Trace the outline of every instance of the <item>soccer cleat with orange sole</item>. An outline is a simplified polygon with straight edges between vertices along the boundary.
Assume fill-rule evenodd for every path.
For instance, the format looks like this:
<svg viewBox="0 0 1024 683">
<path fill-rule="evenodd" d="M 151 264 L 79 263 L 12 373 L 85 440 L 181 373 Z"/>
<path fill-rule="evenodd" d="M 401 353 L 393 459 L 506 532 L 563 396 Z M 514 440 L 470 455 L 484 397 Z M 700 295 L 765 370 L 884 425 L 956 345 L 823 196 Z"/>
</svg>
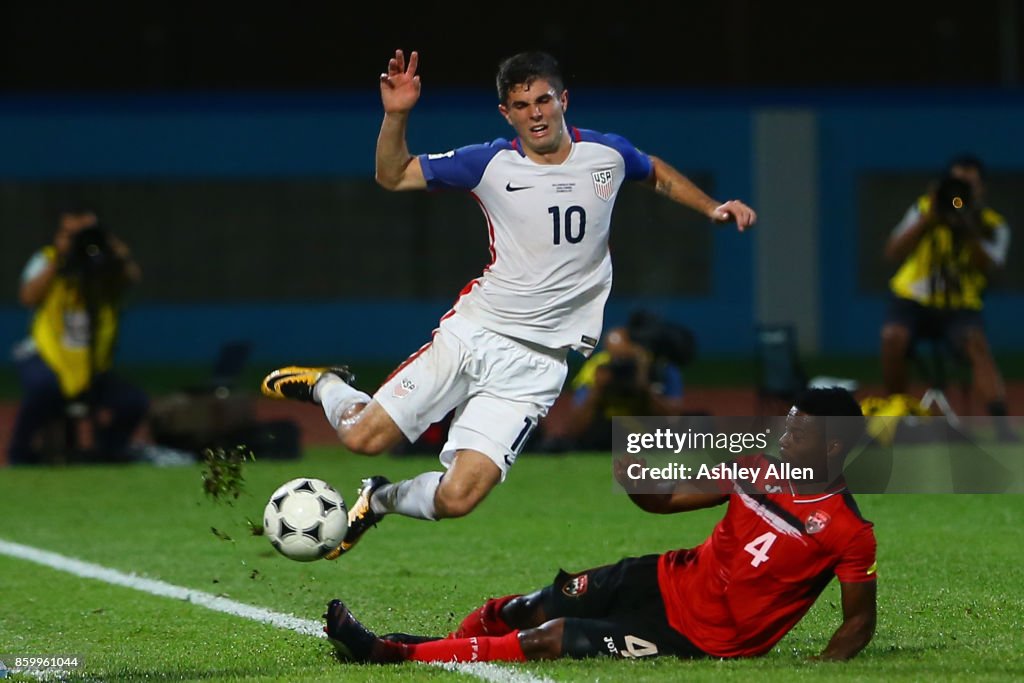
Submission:
<svg viewBox="0 0 1024 683">
<path fill-rule="evenodd" d="M 333 560 L 350 551 L 363 535 L 380 521 L 383 516 L 373 511 L 370 503 L 373 493 L 382 486 L 391 483 L 385 476 L 376 475 L 363 480 L 356 502 L 349 508 L 348 518 L 349 528 L 343 540 L 336 548 L 325 555 L 325 559 Z"/>
</svg>

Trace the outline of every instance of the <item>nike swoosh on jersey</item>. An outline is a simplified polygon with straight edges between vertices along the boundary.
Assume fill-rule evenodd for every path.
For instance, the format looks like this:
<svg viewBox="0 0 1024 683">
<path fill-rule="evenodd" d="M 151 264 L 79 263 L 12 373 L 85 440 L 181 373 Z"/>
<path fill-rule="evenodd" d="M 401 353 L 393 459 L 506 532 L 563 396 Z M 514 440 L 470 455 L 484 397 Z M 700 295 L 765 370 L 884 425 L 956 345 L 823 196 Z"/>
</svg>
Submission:
<svg viewBox="0 0 1024 683">
<path fill-rule="evenodd" d="M 512 186 L 510 182 L 506 184 L 506 191 L 510 192 L 514 192 L 527 189 L 532 189 L 533 186 L 524 186 L 516 187 Z"/>
</svg>

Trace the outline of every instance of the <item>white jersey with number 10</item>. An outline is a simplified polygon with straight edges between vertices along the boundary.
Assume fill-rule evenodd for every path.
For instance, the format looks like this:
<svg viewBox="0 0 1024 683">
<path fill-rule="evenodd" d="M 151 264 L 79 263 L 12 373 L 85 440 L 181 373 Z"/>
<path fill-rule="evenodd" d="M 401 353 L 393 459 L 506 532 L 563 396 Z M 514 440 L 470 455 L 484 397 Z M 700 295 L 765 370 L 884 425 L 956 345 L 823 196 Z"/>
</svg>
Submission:
<svg viewBox="0 0 1024 683">
<path fill-rule="evenodd" d="M 557 165 L 538 164 L 526 157 L 518 140 L 497 139 L 491 143 L 464 147 L 442 154 L 421 155 L 420 161 L 429 189 L 462 189 L 470 191 L 480 204 L 488 224 L 491 261 L 481 276 L 465 286 L 453 310 L 491 331 L 553 349 L 573 348 L 588 355 L 600 339 L 604 308 L 612 283 L 612 267 L 608 247 L 610 220 L 615 198 L 624 180 L 644 180 L 651 174 L 651 159 L 620 136 L 570 128 L 573 144 L 567 160 Z"/>
</svg>

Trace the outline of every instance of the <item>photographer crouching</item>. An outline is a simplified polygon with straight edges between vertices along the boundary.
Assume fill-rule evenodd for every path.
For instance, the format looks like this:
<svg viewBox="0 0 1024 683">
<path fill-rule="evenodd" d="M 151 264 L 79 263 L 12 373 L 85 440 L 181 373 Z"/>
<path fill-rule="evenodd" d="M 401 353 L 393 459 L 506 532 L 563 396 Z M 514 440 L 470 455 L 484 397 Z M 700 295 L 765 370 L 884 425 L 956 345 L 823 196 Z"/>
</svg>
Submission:
<svg viewBox="0 0 1024 683">
<path fill-rule="evenodd" d="M 612 446 L 612 418 L 619 416 L 657 416 L 683 414 L 683 379 L 681 370 L 694 356 L 694 340 L 688 329 L 665 321 L 645 311 L 637 311 L 631 316 L 627 326 L 612 328 L 605 335 L 603 349 L 585 362 L 573 380 L 573 401 L 568 428 L 572 442 L 568 448 L 582 450 L 610 450 Z"/>
<path fill-rule="evenodd" d="M 989 273 L 1005 265 L 1011 233 L 1003 217 L 985 204 L 985 167 L 977 157 L 966 155 L 952 159 L 942 178 L 929 194 L 920 197 L 893 231 L 885 247 L 886 259 L 900 264 L 890 283 L 892 296 L 887 317 L 882 329 L 882 361 L 883 379 L 887 393 L 906 393 L 908 385 L 907 358 L 919 340 L 928 339 L 947 345 L 957 356 L 969 360 L 974 394 L 984 402 L 990 414 L 996 417 L 996 427 L 1002 439 L 1014 439 L 1004 419 L 1007 413 L 1004 383 L 994 360 L 985 334 L 982 315 L 983 297 Z"/>
<path fill-rule="evenodd" d="M 22 398 L 8 451 L 10 465 L 37 464 L 42 460 L 38 445 L 43 428 L 56 418 L 67 415 L 70 406 L 78 407 L 93 426 L 93 450 L 85 456 L 87 460 L 124 461 L 130 438 L 149 408 L 146 395 L 111 372 L 118 328 L 121 299 L 126 289 L 141 280 L 141 271 L 126 245 L 101 225 L 94 209 L 76 204 L 59 212 L 58 228 L 52 245 L 45 246 L 31 257 L 22 274 L 19 296 L 22 305 L 34 309 L 29 336 L 14 349 L 14 362 L 22 389 Z"/>
</svg>

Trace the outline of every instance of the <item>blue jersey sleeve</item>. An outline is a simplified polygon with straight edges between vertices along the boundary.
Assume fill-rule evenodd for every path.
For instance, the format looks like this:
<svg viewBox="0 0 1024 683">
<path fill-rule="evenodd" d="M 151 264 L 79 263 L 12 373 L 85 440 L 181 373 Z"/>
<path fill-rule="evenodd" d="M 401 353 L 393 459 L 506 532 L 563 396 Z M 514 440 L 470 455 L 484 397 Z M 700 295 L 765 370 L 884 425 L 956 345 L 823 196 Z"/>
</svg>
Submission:
<svg viewBox="0 0 1024 683">
<path fill-rule="evenodd" d="M 652 172 L 653 166 L 649 156 L 638 149 L 624 137 L 614 134 L 604 134 L 589 130 L 580 129 L 580 139 L 584 141 L 601 143 L 614 149 L 624 158 L 626 180 L 641 181 L 647 179 Z"/>
<path fill-rule="evenodd" d="M 419 155 L 421 167 L 429 189 L 460 189 L 469 190 L 475 188 L 479 183 L 487 166 L 497 153 L 505 149 L 511 149 L 511 144 L 506 140 L 500 138 L 489 143 L 465 146 L 445 153 Z"/>
</svg>

